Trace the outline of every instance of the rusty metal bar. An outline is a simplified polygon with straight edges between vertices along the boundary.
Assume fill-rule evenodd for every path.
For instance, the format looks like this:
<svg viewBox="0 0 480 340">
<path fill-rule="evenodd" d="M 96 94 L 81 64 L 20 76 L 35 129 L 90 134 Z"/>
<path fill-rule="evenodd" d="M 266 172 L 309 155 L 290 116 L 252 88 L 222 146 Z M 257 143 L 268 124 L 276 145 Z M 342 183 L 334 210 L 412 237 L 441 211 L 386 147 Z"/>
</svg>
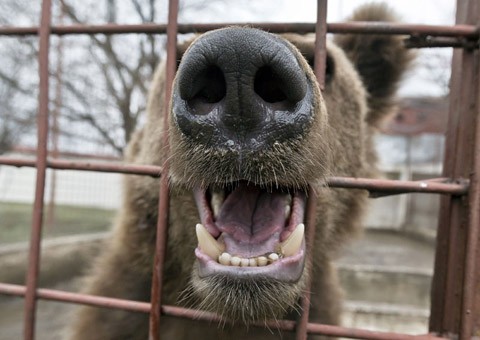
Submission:
<svg viewBox="0 0 480 340">
<path fill-rule="evenodd" d="M 479 289 L 474 287 L 480 287 L 480 261 L 477 260 L 480 258 L 480 207 L 480 131 L 480 115 L 477 110 L 477 124 L 474 157 L 474 172 L 472 172 L 471 182 L 472 182 L 469 194 L 470 198 L 470 214 L 471 223 L 469 227 L 470 235 L 467 237 L 476 243 L 467 245 L 467 261 L 470 262 L 466 264 L 467 270 L 467 280 L 473 283 L 468 287 L 464 288 L 465 290 L 464 301 L 468 300 L 471 304 L 466 311 L 469 318 L 472 318 L 468 322 L 472 323 L 473 334 L 477 336 L 480 335 L 480 294 Z"/>
<path fill-rule="evenodd" d="M 169 164 L 168 157 L 170 152 L 169 139 L 169 121 L 170 101 L 174 79 L 176 71 L 176 55 L 178 24 L 178 16 L 179 0 L 169 0 L 168 15 L 167 39 L 166 81 L 164 103 L 163 132 L 162 141 L 166 156 L 163 166 L 163 175 L 160 180 L 158 213 L 156 243 L 154 265 L 152 279 L 151 304 L 149 331 L 149 340 L 160 340 L 160 323 L 162 295 L 162 285 L 163 270 L 167 247 L 168 220 L 169 200 L 169 180 L 168 176 L 169 168 Z"/>
<path fill-rule="evenodd" d="M 315 43 L 314 72 L 321 90 L 323 91 L 325 82 L 326 58 L 327 54 L 326 47 L 326 42 L 327 26 L 326 21 L 328 0 L 317 0 L 317 17 L 315 35 Z M 306 255 L 306 263 L 311 265 L 313 257 L 313 249 L 316 230 L 316 226 L 317 196 L 314 187 L 310 184 L 308 199 L 306 217 L 307 228 L 306 243 L 307 254 Z M 296 340 L 307 340 L 307 326 L 309 321 L 311 298 L 312 275 L 309 273 L 304 295 L 301 300 L 301 312 L 300 317 L 296 325 Z M 314 269 L 310 267 L 308 270 L 312 271 Z"/>
<path fill-rule="evenodd" d="M 315 46 L 314 71 L 321 90 L 324 90 L 325 80 L 326 65 L 327 49 L 326 37 L 327 31 L 327 25 L 326 21 L 327 13 L 327 5 L 328 1 L 318 0 L 317 3 L 317 19 L 315 31 Z"/>
<path fill-rule="evenodd" d="M 470 169 L 467 170 L 469 175 L 471 185 L 470 185 L 468 205 L 468 219 L 466 233 L 465 258 L 463 264 L 464 268 L 462 298 L 462 310 L 460 328 L 460 339 L 465 340 L 480 336 L 480 315 L 478 314 L 480 310 L 480 273 L 477 269 L 477 263 L 479 251 L 478 247 L 480 243 L 480 102 L 479 98 L 480 90 L 480 53 L 478 50 L 471 53 L 474 72 L 472 76 L 473 84 L 470 84 L 469 93 L 474 95 L 474 105 L 470 107 L 471 115 L 471 120 L 474 124 L 471 130 L 472 135 L 470 142 L 472 145 Z M 480 4 L 476 1 L 471 1 L 468 11 L 468 21 L 476 24 L 480 24 Z"/>
<path fill-rule="evenodd" d="M 316 214 L 317 196 L 314 188 L 310 185 L 307 209 L 306 220 L 307 225 L 306 246 L 307 251 L 306 256 L 306 263 L 311 264 L 313 257 L 313 249 L 316 230 L 315 226 L 316 222 Z M 301 313 L 296 325 L 296 340 L 307 340 L 307 329 L 309 321 L 311 298 L 312 275 L 308 275 L 308 280 L 306 284 L 305 291 L 300 303 L 301 309 Z M 326 2 L 326 0 L 317 0 L 319 1 Z M 312 271 L 313 267 L 308 269 Z"/>
<path fill-rule="evenodd" d="M 469 184 L 468 180 L 462 179 L 456 180 L 455 183 L 442 183 L 435 181 L 424 180 L 418 181 L 387 180 L 383 179 L 371 179 L 344 177 L 331 177 L 327 179 L 326 184 L 331 187 L 342 188 L 348 188 L 365 189 L 371 192 L 373 197 L 375 197 L 376 193 L 386 193 L 390 194 L 409 193 L 415 192 L 418 193 L 437 193 L 444 194 L 448 193 L 454 195 L 464 195 L 468 192 Z"/>
<path fill-rule="evenodd" d="M 137 301 L 128 300 L 83 294 L 50 289 L 39 288 L 36 291 L 37 298 L 46 300 L 50 300 L 69 303 L 80 304 L 124 310 L 137 312 L 150 313 L 150 303 Z M 3 294 L 22 297 L 25 296 L 26 290 L 25 286 L 12 284 L 0 283 L 0 293 Z"/>
<path fill-rule="evenodd" d="M 138 175 L 146 175 L 156 177 L 161 177 L 162 167 L 149 165 L 134 165 L 106 162 L 91 162 L 87 161 L 83 162 L 57 159 L 47 159 L 47 167 L 52 169 L 61 170 L 93 171 L 98 172 L 118 173 Z M 0 165 L 6 165 L 18 167 L 36 167 L 36 161 L 31 159 L 18 158 L 10 157 L 0 156 Z"/>
<path fill-rule="evenodd" d="M 479 258 L 480 232 L 480 105 L 477 103 L 477 116 L 475 138 L 473 157 L 473 170 L 470 175 L 469 206 L 469 219 L 466 238 L 467 239 L 466 248 L 466 253 L 464 265 L 463 290 L 463 296 L 462 303 L 463 315 L 460 332 L 462 339 L 468 339 L 473 335 L 480 336 L 480 293 L 478 289 L 480 286 L 480 267 L 477 263 Z M 480 89 L 479 82 L 480 73 L 476 72 L 477 96 L 477 101 Z"/>
<path fill-rule="evenodd" d="M 36 290 L 36 296 L 41 299 L 69 303 L 80 304 L 145 313 L 150 313 L 150 303 L 146 302 L 128 300 L 68 292 L 50 289 L 40 288 Z M 438 340 L 445 339 L 437 337 L 432 334 L 418 335 L 406 335 L 397 333 L 370 331 L 366 330 L 341 327 L 337 326 L 308 323 L 305 328 L 309 334 L 313 334 L 335 336 L 356 339 L 376 339 L 380 340 L 413 339 Z M 220 316 L 212 313 L 179 307 L 175 306 L 163 305 L 161 309 L 162 314 L 172 316 L 180 317 L 188 319 L 215 322 L 221 322 Z M 0 283 L 0 294 L 22 297 L 26 295 L 26 287 L 20 285 Z M 267 326 L 271 328 L 291 332 L 295 331 L 295 321 L 289 320 L 277 320 L 267 322 Z M 252 325 L 259 327 L 265 327 L 265 322 Z"/>
<path fill-rule="evenodd" d="M 451 180 L 446 178 L 429 180 L 415 181 L 392 180 L 380 179 L 337 177 L 331 177 L 326 180 L 325 184 L 333 188 L 352 188 L 369 190 L 374 197 L 381 196 L 385 196 L 378 193 L 385 193 L 389 195 L 407 193 L 432 193 L 462 196 L 468 194 L 469 186 L 469 181 L 465 179 Z M 69 170 L 88 171 L 107 172 L 161 177 L 162 167 L 149 165 L 133 165 L 103 162 L 83 162 L 55 159 L 47 159 L 47 167 L 59 170 Z M 35 167 L 37 161 L 30 159 L 0 156 L 0 165 L 5 165 L 19 167 Z"/>
<path fill-rule="evenodd" d="M 447 47 L 460 48 L 465 48 L 469 49 L 478 48 L 479 44 L 478 39 L 466 39 L 462 37 L 443 37 L 421 36 L 411 36 L 406 38 L 404 42 L 406 48 L 443 48 Z"/>
<path fill-rule="evenodd" d="M 440 211 L 436 251 L 434 277 L 432 281 L 432 294 L 430 330 L 442 334 L 452 335 L 461 339 L 472 339 L 474 324 L 478 326 L 480 316 L 472 314 L 480 308 L 480 293 L 475 286 L 480 277 L 475 267 L 480 224 L 479 217 L 479 186 L 478 182 L 479 160 L 479 113 L 480 107 L 478 95 L 480 90 L 480 51 L 464 49 L 455 51 L 453 56 L 449 119 L 448 124 L 444 165 L 444 176 L 451 176 L 469 178 L 473 184 L 470 186 L 469 197 L 446 196 L 442 198 L 442 206 Z M 457 5 L 456 23 L 480 23 L 480 6 L 476 0 L 458 0 Z"/>
<path fill-rule="evenodd" d="M 479 27 L 474 25 L 455 25 L 451 26 L 443 25 L 433 25 L 413 24 L 382 22 L 344 22 L 340 23 L 327 23 L 327 33 L 339 33 L 344 34 L 348 33 L 367 34 L 410 35 L 420 35 L 454 37 L 462 37 L 475 39 L 479 37 Z M 51 34 L 60 35 L 85 34 L 137 34 L 141 33 L 152 34 L 165 34 L 167 31 L 167 24 L 157 24 L 150 23 L 146 24 L 113 24 L 91 25 L 79 25 L 51 26 Z M 182 34 L 191 33 L 201 33 L 227 26 L 235 25 L 256 27 L 262 29 L 275 33 L 287 33 L 291 32 L 306 33 L 315 32 L 316 23 L 276 23 L 254 22 L 228 22 L 224 23 L 200 24 L 178 24 L 178 33 Z M 38 35 L 39 27 L 21 27 L 5 26 L 0 28 L 0 36 L 19 36 Z"/>
<path fill-rule="evenodd" d="M 28 267 L 26 277 L 26 288 L 24 310 L 24 340 L 33 340 L 35 336 L 36 294 L 40 262 L 40 248 L 43 218 L 44 201 L 46 174 L 46 163 L 48 148 L 49 82 L 49 54 L 51 11 L 51 0 L 43 0 L 42 4 L 41 21 L 39 32 L 39 54 L 38 58 L 39 64 L 39 103 L 37 121 L 38 134 L 37 139 L 37 159 L 36 166 L 37 170 L 36 181 L 35 197 L 32 216 L 32 223 L 28 262 Z"/>
</svg>

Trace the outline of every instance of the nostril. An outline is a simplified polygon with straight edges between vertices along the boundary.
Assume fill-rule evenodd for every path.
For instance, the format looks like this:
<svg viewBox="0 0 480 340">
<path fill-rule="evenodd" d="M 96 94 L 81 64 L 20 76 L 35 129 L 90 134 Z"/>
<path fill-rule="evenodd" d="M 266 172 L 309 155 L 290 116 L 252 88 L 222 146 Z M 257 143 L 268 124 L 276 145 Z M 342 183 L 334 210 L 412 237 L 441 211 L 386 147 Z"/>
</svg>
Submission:
<svg viewBox="0 0 480 340">
<path fill-rule="evenodd" d="M 278 77 L 270 66 L 262 66 L 257 72 L 255 76 L 254 83 L 254 90 L 256 94 L 262 98 L 265 102 L 270 103 L 276 103 L 285 101 L 288 97 L 286 92 L 287 86 L 280 77 Z"/>
<path fill-rule="evenodd" d="M 188 103 L 191 108 L 193 108 L 196 114 L 206 114 L 210 112 L 213 104 L 219 103 L 226 95 L 226 83 L 224 75 L 221 69 L 215 65 L 210 65 L 200 72 L 198 74 L 192 81 L 193 88 L 192 89 L 192 96 L 188 99 Z"/>
</svg>

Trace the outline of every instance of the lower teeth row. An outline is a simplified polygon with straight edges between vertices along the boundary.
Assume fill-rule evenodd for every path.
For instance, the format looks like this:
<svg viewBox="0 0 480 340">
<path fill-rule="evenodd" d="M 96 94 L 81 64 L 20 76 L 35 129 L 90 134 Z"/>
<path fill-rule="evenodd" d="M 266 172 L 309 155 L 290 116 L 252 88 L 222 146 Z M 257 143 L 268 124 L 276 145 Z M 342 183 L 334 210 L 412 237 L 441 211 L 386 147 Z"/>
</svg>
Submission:
<svg viewBox="0 0 480 340">
<path fill-rule="evenodd" d="M 248 267 L 256 267 L 265 266 L 274 263 L 280 259 L 280 254 L 272 252 L 263 256 L 254 257 L 250 258 L 242 258 L 237 256 L 233 256 L 228 253 L 224 252 L 218 258 L 218 262 L 223 265 L 229 266 Z"/>
</svg>

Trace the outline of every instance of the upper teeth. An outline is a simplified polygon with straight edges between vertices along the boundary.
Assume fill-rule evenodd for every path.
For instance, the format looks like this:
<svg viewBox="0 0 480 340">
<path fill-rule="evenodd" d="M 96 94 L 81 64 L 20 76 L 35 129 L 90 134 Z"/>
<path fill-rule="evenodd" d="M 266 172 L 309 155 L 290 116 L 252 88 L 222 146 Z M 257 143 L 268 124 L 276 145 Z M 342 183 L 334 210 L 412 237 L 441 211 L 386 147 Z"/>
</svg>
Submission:
<svg viewBox="0 0 480 340">
<path fill-rule="evenodd" d="M 213 191 L 211 195 L 211 206 L 214 217 L 217 218 L 220 211 L 221 206 L 223 203 L 225 199 L 225 195 L 224 191 Z"/>
<path fill-rule="evenodd" d="M 303 223 L 300 223 L 290 235 L 286 240 L 279 244 L 279 249 L 281 254 L 286 257 L 293 256 L 299 251 L 304 237 L 304 233 L 305 227 Z"/>
<path fill-rule="evenodd" d="M 288 219 L 290 217 L 291 209 L 290 205 L 286 205 L 285 208 L 285 219 Z"/>
<path fill-rule="evenodd" d="M 225 245 L 216 240 L 206 229 L 202 224 L 196 224 L 196 233 L 198 241 L 199 247 L 202 251 L 204 253 L 212 258 L 217 259 L 221 253 L 225 250 Z"/>
<path fill-rule="evenodd" d="M 214 238 L 206 229 L 202 224 L 196 224 L 196 232 L 198 240 L 198 245 L 201 251 L 213 259 L 217 260 L 220 264 L 225 265 L 240 266 L 244 267 L 263 266 L 275 262 L 281 257 L 287 257 L 292 256 L 298 253 L 301 247 L 303 240 L 305 227 L 303 223 L 297 224 L 297 226 L 287 239 L 277 245 L 277 253 L 273 252 L 269 254 L 256 257 L 244 258 L 240 256 L 235 256 L 225 252 L 225 245 Z"/>
</svg>

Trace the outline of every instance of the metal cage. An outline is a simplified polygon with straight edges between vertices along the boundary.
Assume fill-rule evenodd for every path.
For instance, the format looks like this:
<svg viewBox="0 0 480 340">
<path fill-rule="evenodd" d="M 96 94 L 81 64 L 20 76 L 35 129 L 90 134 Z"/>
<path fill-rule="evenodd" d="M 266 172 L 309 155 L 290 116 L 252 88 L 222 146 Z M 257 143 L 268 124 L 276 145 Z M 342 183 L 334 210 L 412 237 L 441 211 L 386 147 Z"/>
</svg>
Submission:
<svg viewBox="0 0 480 340">
<path fill-rule="evenodd" d="M 39 35 L 39 67 L 38 142 L 36 160 L 32 161 L 10 157 L 0 157 L 0 165 L 37 167 L 36 190 L 31 231 L 28 268 L 25 286 L 0 283 L 0 294 L 21 296 L 25 298 L 24 323 L 24 340 L 34 339 L 36 305 L 37 299 L 44 299 L 150 313 L 150 339 L 158 339 L 162 315 L 217 321 L 217 315 L 163 304 L 161 298 L 163 261 L 165 256 L 166 240 L 168 189 L 167 181 L 168 163 L 165 167 L 76 162 L 59 159 L 49 159 L 47 146 L 49 107 L 49 43 L 52 35 L 145 33 L 154 34 L 167 34 L 167 96 L 170 92 L 176 66 L 176 47 L 177 33 L 202 32 L 231 24 L 201 24 L 181 25 L 177 24 L 178 0 L 169 0 L 168 24 L 118 25 L 73 25 L 51 26 L 52 0 L 43 0 L 40 27 L 0 27 L 0 35 Z M 433 282 L 429 334 L 415 336 L 396 333 L 378 332 L 311 323 L 309 319 L 309 293 L 302 298 L 302 317 L 297 321 L 283 320 L 274 323 L 276 328 L 296 333 L 297 339 L 306 339 L 308 333 L 362 339 L 433 339 L 448 338 L 471 339 L 480 336 L 480 261 L 475 261 L 479 257 L 480 223 L 480 56 L 478 46 L 480 35 L 480 3 L 475 0 L 457 0 L 456 26 L 442 26 L 363 22 L 349 23 L 326 23 L 327 0 L 318 0 L 317 20 L 316 24 L 249 23 L 253 26 L 276 32 L 316 32 L 316 61 L 315 70 L 319 83 L 323 84 L 326 33 L 389 34 L 407 35 L 406 42 L 411 47 L 456 47 L 453 60 L 449 115 L 443 173 L 443 178 L 416 182 L 333 177 L 328 180 L 330 187 L 361 188 L 380 196 L 410 192 L 436 193 L 443 194 L 439 221 Z M 47 168 L 121 173 L 161 177 L 158 227 L 151 303 L 132 301 L 38 288 L 38 277 L 46 172 Z M 310 195 L 306 227 L 314 225 L 315 197 Z M 309 227 L 308 239 L 313 239 L 314 228 Z"/>
</svg>

